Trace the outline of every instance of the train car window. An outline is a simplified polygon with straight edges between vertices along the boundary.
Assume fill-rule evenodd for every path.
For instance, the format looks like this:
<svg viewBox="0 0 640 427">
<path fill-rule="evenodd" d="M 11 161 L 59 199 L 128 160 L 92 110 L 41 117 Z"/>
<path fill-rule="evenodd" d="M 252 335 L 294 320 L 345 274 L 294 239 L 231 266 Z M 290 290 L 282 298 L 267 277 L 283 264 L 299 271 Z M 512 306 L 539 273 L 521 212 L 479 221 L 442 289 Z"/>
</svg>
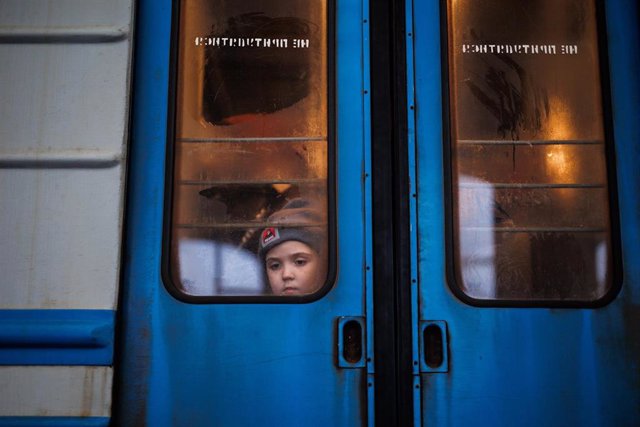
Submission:
<svg viewBox="0 0 640 427">
<path fill-rule="evenodd" d="M 174 293 L 189 300 L 193 297 L 240 296 L 298 296 L 318 293 L 328 280 L 329 260 L 328 248 L 330 177 L 329 85 L 327 3 L 298 0 L 253 0 L 240 2 L 223 0 L 180 0 L 177 40 L 177 70 L 175 84 L 175 113 L 170 215 L 166 281 L 170 282 Z"/>
<path fill-rule="evenodd" d="M 447 2 L 447 51 L 449 79 L 449 114 L 451 191 L 452 289 L 467 302 L 492 305 L 519 304 L 534 301 L 589 305 L 606 297 L 613 288 L 612 240 L 604 115 L 595 0 L 453 0 Z"/>
</svg>

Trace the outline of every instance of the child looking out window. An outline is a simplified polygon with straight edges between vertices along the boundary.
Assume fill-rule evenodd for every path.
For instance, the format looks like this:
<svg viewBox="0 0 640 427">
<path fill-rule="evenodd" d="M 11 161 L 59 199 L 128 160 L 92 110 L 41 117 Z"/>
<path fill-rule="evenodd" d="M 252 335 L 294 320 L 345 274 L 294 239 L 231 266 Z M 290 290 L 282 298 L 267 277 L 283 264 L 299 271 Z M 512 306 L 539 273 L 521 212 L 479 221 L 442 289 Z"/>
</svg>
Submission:
<svg viewBox="0 0 640 427">
<path fill-rule="evenodd" d="M 326 279 L 327 271 L 326 240 L 326 220 L 322 210 L 305 199 L 293 199 L 280 210 L 270 216 L 268 222 L 275 225 L 263 230 L 260 239 L 260 256 L 265 268 L 267 279 L 271 290 L 274 295 L 302 295 L 314 293 L 321 288 Z"/>
</svg>

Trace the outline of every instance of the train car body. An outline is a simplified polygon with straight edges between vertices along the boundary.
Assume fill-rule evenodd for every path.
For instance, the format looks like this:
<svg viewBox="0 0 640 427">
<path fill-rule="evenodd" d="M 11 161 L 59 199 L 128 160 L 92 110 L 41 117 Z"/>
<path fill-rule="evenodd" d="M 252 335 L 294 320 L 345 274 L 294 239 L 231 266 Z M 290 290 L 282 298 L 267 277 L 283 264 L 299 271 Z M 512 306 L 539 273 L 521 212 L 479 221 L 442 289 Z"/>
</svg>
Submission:
<svg viewBox="0 0 640 427">
<path fill-rule="evenodd" d="M 134 4 L 127 0 L 111 2 L 95 1 L 25 2 L 8 0 L 0 5 L 0 54 L 4 64 L 0 73 L 2 105 L 0 163 L 2 204 L 0 266 L 2 272 L 0 352 L 1 425 L 36 425 L 44 423 L 107 425 L 110 418 L 116 312 L 120 274 L 129 107 Z"/>
<path fill-rule="evenodd" d="M 343 1 L 303 2 L 283 0 L 235 2 L 195 0 L 6 1 L 0 4 L 1 107 L 0 127 L 0 269 L 4 280 L 0 297 L 0 426 L 421 425 L 546 425 L 631 426 L 640 423 L 640 199 L 640 9 L 635 1 Z M 320 280 L 280 290 L 275 272 L 286 260 L 268 254 L 290 242 L 302 243 L 318 256 Z"/>
</svg>

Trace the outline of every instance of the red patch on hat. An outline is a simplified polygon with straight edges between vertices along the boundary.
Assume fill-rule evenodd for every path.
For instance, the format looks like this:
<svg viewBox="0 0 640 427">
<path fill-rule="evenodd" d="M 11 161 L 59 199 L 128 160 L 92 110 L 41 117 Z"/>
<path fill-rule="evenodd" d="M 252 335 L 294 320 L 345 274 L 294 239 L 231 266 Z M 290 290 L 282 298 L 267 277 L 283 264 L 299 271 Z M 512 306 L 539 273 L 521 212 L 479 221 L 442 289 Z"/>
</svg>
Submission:
<svg viewBox="0 0 640 427">
<path fill-rule="evenodd" d="M 279 239 L 279 234 L 278 229 L 273 227 L 269 227 L 269 228 L 264 229 L 261 236 L 261 246 L 264 247 L 273 241 Z"/>
</svg>

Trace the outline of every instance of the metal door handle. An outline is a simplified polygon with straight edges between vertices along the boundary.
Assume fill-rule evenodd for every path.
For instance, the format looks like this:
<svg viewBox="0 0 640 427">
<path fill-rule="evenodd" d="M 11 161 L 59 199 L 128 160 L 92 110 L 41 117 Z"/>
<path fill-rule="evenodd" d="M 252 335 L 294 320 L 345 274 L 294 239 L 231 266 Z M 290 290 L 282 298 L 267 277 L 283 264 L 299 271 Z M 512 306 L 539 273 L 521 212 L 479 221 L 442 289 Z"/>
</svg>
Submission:
<svg viewBox="0 0 640 427">
<path fill-rule="evenodd" d="M 421 372 L 448 372 L 448 339 L 446 322 L 442 321 L 420 321 L 421 341 L 421 358 L 420 362 Z"/>
<path fill-rule="evenodd" d="M 345 317 L 338 318 L 338 332 L 337 336 L 338 346 L 338 366 L 345 368 L 360 368 L 365 366 L 364 347 L 364 318 L 360 317 Z"/>
</svg>

